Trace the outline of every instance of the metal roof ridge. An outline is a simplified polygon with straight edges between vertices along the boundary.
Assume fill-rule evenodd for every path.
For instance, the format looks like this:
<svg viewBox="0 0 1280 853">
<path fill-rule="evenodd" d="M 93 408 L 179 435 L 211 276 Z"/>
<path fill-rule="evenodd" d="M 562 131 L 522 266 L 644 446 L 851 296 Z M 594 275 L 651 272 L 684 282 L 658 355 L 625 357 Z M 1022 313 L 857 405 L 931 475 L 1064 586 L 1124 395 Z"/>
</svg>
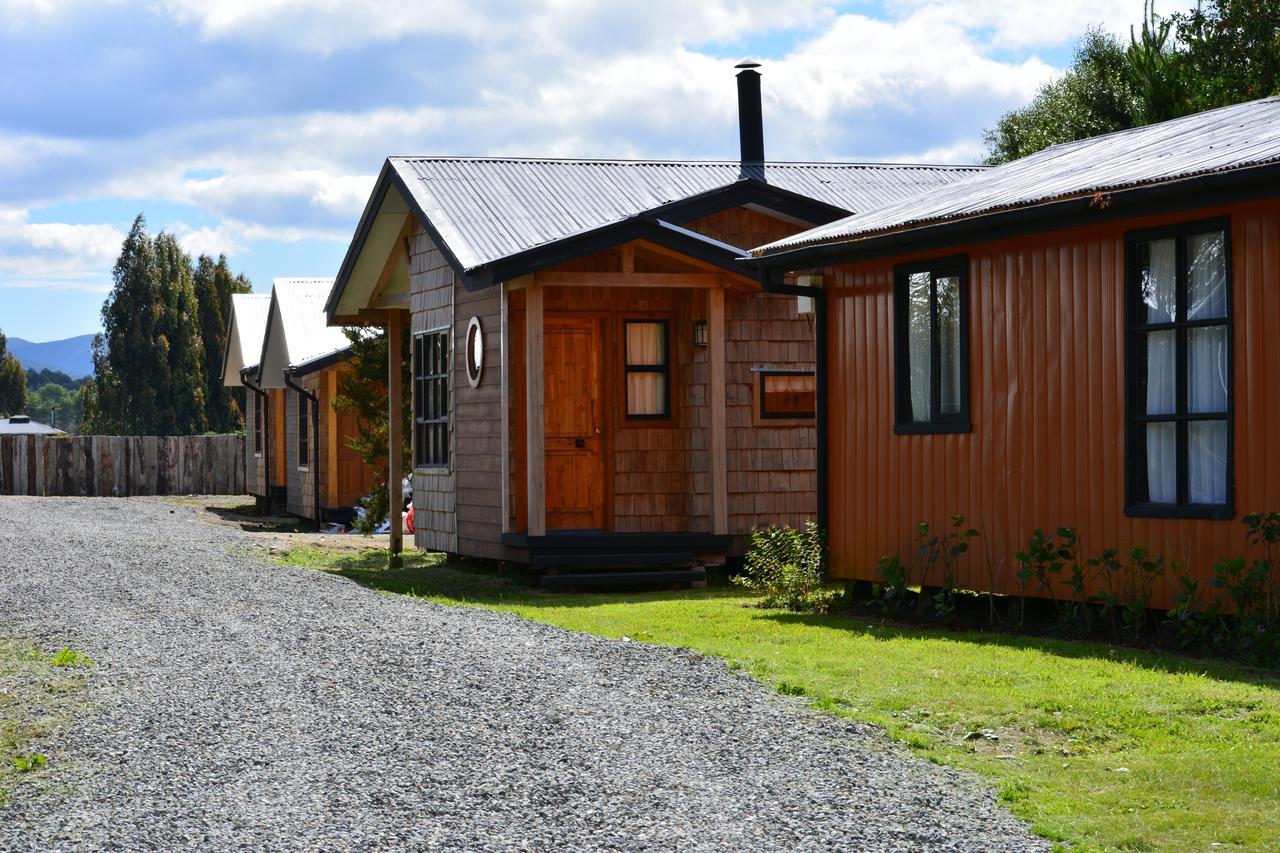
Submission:
<svg viewBox="0 0 1280 853">
<path fill-rule="evenodd" d="M 399 161 L 464 162 L 487 163 L 520 163 L 562 165 L 603 165 L 720 166 L 738 168 L 743 165 L 741 161 L 729 159 L 705 160 L 687 160 L 663 158 L 606 158 L 490 155 L 388 155 L 387 160 Z M 769 160 L 750 164 L 764 167 L 864 168 L 873 169 L 893 169 L 910 168 L 984 171 L 994 167 L 986 164 L 937 163 L 853 160 L 844 161 Z"/>
</svg>

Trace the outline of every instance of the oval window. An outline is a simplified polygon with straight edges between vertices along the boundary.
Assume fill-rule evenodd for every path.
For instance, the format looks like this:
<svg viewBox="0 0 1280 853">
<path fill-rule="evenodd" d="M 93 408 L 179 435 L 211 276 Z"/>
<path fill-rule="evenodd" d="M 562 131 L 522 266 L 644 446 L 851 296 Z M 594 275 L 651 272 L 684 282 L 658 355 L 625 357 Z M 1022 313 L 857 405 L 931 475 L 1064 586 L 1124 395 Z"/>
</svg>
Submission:
<svg viewBox="0 0 1280 853">
<path fill-rule="evenodd" d="M 468 379 L 471 386 L 476 387 L 480 382 L 483 368 L 484 356 L 483 334 L 478 317 L 471 317 L 468 326 L 466 340 L 466 363 Z"/>
</svg>

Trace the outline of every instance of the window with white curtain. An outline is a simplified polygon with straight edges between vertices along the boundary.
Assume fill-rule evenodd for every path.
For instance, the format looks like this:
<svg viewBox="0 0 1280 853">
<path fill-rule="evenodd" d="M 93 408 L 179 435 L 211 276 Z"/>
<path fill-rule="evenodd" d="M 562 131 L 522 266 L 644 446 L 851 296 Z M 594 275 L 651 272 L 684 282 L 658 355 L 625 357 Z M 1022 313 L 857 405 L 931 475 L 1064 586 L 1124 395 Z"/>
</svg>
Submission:
<svg viewBox="0 0 1280 853">
<path fill-rule="evenodd" d="M 666 320 L 627 320 L 624 324 L 626 415 L 628 419 L 645 420 L 667 419 L 670 415 L 668 325 Z"/>
<path fill-rule="evenodd" d="M 1131 322 L 1128 371 L 1127 504 L 1131 515 L 1230 517 L 1230 451 L 1231 365 L 1229 243 L 1225 222 L 1187 224 L 1155 233 L 1132 234 L 1128 246 L 1128 283 Z"/>
<path fill-rule="evenodd" d="M 895 279 L 895 350 L 896 370 L 895 393 L 896 431 L 900 433 L 963 432 L 970 429 L 968 376 L 967 261 L 963 258 L 948 258 L 897 268 Z"/>
</svg>

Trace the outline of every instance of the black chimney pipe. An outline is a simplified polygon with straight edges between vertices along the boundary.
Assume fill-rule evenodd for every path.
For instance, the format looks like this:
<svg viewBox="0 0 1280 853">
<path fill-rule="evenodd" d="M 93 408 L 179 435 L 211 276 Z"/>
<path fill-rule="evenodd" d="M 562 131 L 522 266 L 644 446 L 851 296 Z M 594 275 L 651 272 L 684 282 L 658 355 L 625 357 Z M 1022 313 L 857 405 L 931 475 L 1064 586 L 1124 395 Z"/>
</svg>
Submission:
<svg viewBox="0 0 1280 853">
<path fill-rule="evenodd" d="M 760 84 L 761 74 L 754 69 L 761 67 L 757 62 L 745 61 L 734 66 L 741 71 L 736 75 L 738 94 L 740 141 L 740 158 L 743 163 L 762 163 L 764 159 L 763 128 Z"/>
</svg>

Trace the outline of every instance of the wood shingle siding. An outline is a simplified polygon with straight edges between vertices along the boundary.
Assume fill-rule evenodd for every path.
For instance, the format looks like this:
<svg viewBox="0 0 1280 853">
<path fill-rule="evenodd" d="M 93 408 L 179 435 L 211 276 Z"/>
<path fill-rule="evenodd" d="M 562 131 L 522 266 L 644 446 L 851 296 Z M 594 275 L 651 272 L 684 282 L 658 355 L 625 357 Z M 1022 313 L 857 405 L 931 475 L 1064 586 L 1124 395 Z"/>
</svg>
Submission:
<svg viewBox="0 0 1280 853">
<path fill-rule="evenodd" d="M 416 225 L 410 244 L 410 297 L 412 334 L 454 326 L 454 295 L 459 286 L 451 267 L 420 225 Z M 414 543 L 421 548 L 454 553 L 458 551 L 457 539 L 455 453 L 450 452 L 450 467 L 445 470 L 414 470 L 411 476 L 413 486 L 415 517 Z M 459 347 L 456 335 L 451 335 L 450 343 L 455 367 L 453 398 L 457 398 L 458 385 L 456 369 Z M 452 438 L 456 441 L 456 414 L 451 412 Z"/>
</svg>

